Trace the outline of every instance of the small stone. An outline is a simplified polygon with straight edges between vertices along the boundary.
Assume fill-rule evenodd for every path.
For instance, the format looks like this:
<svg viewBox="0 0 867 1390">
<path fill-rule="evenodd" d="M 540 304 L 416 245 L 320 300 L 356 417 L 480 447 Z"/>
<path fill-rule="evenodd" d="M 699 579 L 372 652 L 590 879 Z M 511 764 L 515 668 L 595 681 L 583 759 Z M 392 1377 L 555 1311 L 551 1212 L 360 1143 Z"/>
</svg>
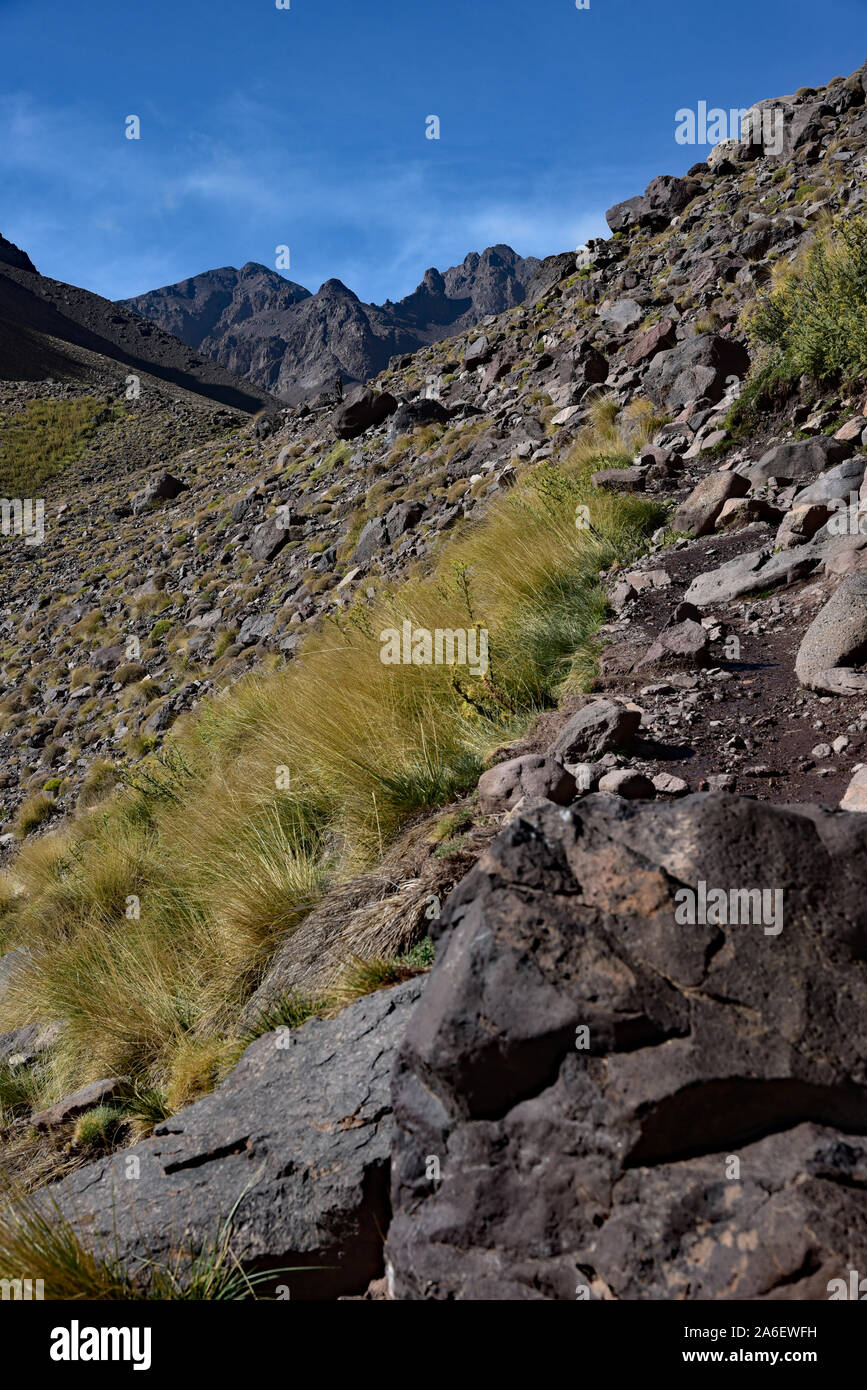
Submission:
<svg viewBox="0 0 867 1390">
<path fill-rule="evenodd" d="M 715 792 L 713 791 L 734 792 L 737 784 L 737 779 L 733 774 L 727 773 L 722 774 L 711 774 L 700 782 L 698 790 Z"/>
<path fill-rule="evenodd" d="M 654 776 L 652 780 L 655 790 L 662 795 L 681 796 L 687 793 L 689 789 L 687 782 L 683 779 L 667 773 L 661 773 Z"/>
<path fill-rule="evenodd" d="M 106 1103 L 116 1098 L 122 1092 L 127 1079 L 115 1077 L 96 1081 L 59 1101 L 52 1106 L 33 1115 L 30 1122 L 36 1129 L 43 1132 L 71 1122 L 90 1108 Z"/>
<path fill-rule="evenodd" d="M 567 806 L 576 796 L 576 784 L 574 778 L 557 759 L 538 755 L 525 755 L 494 766 L 484 773 L 478 783 L 479 809 L 486 814 L 493 814 L 512 809 L 525 798 L 542 798 Z"/>
<path fill-rule="evenodd" d="M 653 798 L 655 794 L 654 783 L 642 773 L 629 769 L 618 769 L 607 773 L 599 781 L 599 792 L 632 800 Z"/>
</svg>

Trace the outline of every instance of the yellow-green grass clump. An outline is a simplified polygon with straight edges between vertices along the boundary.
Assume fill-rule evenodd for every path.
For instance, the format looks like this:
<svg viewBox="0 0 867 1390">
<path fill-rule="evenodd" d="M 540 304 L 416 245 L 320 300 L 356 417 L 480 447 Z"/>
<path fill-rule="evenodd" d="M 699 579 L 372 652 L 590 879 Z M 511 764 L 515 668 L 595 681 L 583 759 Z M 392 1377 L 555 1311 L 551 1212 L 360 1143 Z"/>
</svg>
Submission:
<svg viewBox="0 0 867 1390">
<path fill-rule="evenodd" d="M 221 1046 L 279 942 L 335 883 L 373 865 L 408 822 L 471 791 L 491 751 L 521 734 L 536 714 L 571 689 L 588 687 L 596 669 L 593 636 L 607 609 L 599 571 L 634 557 L 662 516 L 657 503 L 595 490 L 588 479 L 601 458 L 624 456 L 649 421 L 629 422 L 630 438 L 622 439 L 610 409 L 565 462 L 540 464 L 491 503 L 483 519 L 445 545 L 433 573 L 383 590 L 309 638 L 299 659 L 280 672 L 248 677 L 177 727 L 172 743 L 130 775 L 125 791 L 22 850 L 10 873 L 15 886 L 1 923 L 6 942 L 30 948 L 0 1009 L 0 1031 L 37 1017 L 66 1020 L 55 1064 L 59 1084 L 77 1086 L 104 1075 L 126 1075 L 186 1100 L 218 1074 Z M 382 633 L 406 622 L 414 629 L 488 632 L 489 666 L 474 676 L 467 666 L 382 664 Z M 581 507 L 589 508 L 591 530 L 576 525 Z"/>
<path fill-rule="evenodd" d="M 79 458 L 89 440 L 106 414 L 105 408 L 93 396 L 63 401 L 47 400 L 29 401 L 22 412 L 0 416 L 0 495 L 37 498 L 45 484 Z"/>
</svg>

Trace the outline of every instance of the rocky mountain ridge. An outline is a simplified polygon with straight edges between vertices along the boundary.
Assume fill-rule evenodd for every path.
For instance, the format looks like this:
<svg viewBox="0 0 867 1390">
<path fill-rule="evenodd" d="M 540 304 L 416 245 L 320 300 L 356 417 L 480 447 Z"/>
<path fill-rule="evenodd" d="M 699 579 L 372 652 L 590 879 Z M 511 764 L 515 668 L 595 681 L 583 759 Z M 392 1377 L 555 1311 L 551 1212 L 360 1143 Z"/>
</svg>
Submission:
<svg viewBox="0 0 867 1390">
<path fill-rule="evenodd" d="M 51 376 L 87 381 L 89 371 L 106 371 L 106 363 L 122 364 L 130 374 L 144 373 L 178 389 L 240 413 L 252 414 L 272 402 L 270 395 L 236 379 L 205 356 L 201 356 L 158 327 L 143 323 L 139 316 L 95 294 L 39 274 L 29 257 L 5 238 L 0 238 L 0 356 L 4 380 L 35 381 Z"/>
<path fill-rule="evenodd" d="M 295 402 L 331 386 L 338 377 L 348 385 L 363 383 L 380 372 L 392 356 L 410 354 L 424 346 L 470 329 L 485 315 L 500 313 L 521 303 L 539 263 L 536 258 L 524 258 L 500 244 L 481 253 L 470 253 L 461 265 L 443 272 L 429 268 L 415 291 L 396 303 L 365 304 L 337 278 L 326 281 L 316 295 L 257 262 L 205 272 L 179 283 L 122 301 L 123 307 L 135 311 L 239 375 L 286 401 Z"/>
</svg>

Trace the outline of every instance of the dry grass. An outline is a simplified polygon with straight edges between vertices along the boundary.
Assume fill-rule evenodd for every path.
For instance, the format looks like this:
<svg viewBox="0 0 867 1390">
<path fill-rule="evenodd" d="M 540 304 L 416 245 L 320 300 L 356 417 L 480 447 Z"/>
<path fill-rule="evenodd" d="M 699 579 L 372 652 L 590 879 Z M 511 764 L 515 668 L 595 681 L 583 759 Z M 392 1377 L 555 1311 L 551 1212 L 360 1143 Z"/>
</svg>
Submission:
<svg viewBox="0 0 867 1390">
<path fill-rule="evenodd" d="M 27 402 L 24 411 L 0 418 L 0 438 L 2 442 L 0 469 L 0 493 L 7 496 L 37 497 L 46 483 L 79 457 L 100 423 L 121 413 L 119 407 L 108 412 L 94 397 L 85 397 L 66 401 L 36 400 Z"/>
<path fill-rule="evenodd" d="M 594 430 L 562 465 L 542 464 L 492 504 L 482 522 L 446 544 L 434 573 L 388 589 L 308 639 L 301 658 L 279 673 L 249 677 L 179 726 L 163 755 L 145 761 L 125 791 L 51 836 L 25 847 L 12 868 L 13 896 L 3 919 L 6 941 L 31 951 L 2 1002 L 0 1030 L 40 1017 L 67 1020 L 57 1056 L 58 1085 L 73 1087 L 110 1073 L 170 1091 L 173 1105 L 183 1103 L 211 1084 L 220 1067 L 221 1049 L 278 947 L 292 943 L 299 980 L 308 982 L 318 960 L 324 987 L 351 955 L 392 958 L 417 940 L 429 883 L 400 880 L 342 917 L 334 932 L 313 911 L 328 890 L 370 872 L 410 823 L 472 791 L 487 756 L 570 689 L 585 688 L 594 670 L 593 634 L 606 611 L 598 571 L 633 556 L 661 517 L 652 502 L 594 491 L 588 475 L 600 458 L 629 456 L 649 420 L 625 420 L 628 439 L 603 402 Z M 490 668 L 473 677 L 466 668 L 382 664 L 380 633 L 405 621 L 427 630 L 485 628 L 490 634 Z M 576 506 L 589 506 L 593 532 L 576 529 Z"/>
</svg>

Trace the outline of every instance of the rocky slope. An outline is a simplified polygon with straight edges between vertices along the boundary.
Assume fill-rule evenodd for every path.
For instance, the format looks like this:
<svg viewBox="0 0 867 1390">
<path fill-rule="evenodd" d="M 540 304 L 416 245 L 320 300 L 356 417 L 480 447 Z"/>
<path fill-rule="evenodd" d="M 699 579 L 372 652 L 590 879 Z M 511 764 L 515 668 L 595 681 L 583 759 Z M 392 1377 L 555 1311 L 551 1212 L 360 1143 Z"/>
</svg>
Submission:
<svg viewBox="0 0 867 1390">
<path fill-rule="evenodd" d="M 503 245 L 468 255 L 462 264 L 443 273 L 430 268 L 416 290 L 404 299 L 382 305 L 365 304 L 338 279 L 327 280 L 315 295 L 259 263 L 210 271 L 122 302 L 123 306 L 154 322 L 233 372 L 286 401 L 296 402 L 313 393 L 331 388 L 338 377 L 348 385 L 364 382 L 385 368 L 391 355 L 412 353 L 420 347 L 468 330 L 486 315 L 502 312 L 521 303 L 539 263 L 535 258 L 523 258 Z"/>
<path fill-rule="evenodd" d="M 624 468 L 599 459 L 596 485 L 672 503 L 672 520 L 634 567 L 605 576 L 612 610 L 599 638 L 599 688 L 540 716 L 521 740 L 501 748 L 463 808 L 459 886 L 432 878 L 437 851 L 419 827 L 410 849 L 349 902 L 324 904 L 302 950 L 326 942 L 329 917 L 356 924 L 385 899 L 415 927 L 425 889 L 450 895 L 433 927 L 438 958 L 428 980 L 371 996 L 337 1016 L 261 1036 L 215 1094 L 164 1122 L 139 1147 L 141 1196 L 117 1210 L 115 1183 L 125 1155 L 101 1161 L 55 1184 L 54 1197 L 82 1235 L 117 1230 L 128 1265 L 200 1245 L 237 1199 L 237 1254 L 251 1272 L 337 1264 L 340 1274 L 318 1290 L 312 1272 L 279 1277 L 298 1296 L 422 1299 L 816 1299 L 866 1260 L 867 1083 L 858 1039 L 867 986 L 863 927 L 867 618 L 863 533 L 834 527 L 835 507 L 866 486 L 867 379 L 841 387 L 804 378 L 746 416 L 731 409 L 757 363 L 740 314 L 831 214 L 854 215 L 867 205 L 867 65 L 849 78 L 778 100 L 786 141 L 778 155 L 751 144 L 721 147 L 683 179 L 664 178 L 609 212 L 612 238 L 542 263 L 524 304 L 394 363 L 346 400 L 276 412 L 235 436 L 196 446 L 157 469 L 81 483 L 88 538 L 58 491 L 49 501 L 46 538 L 23 575 L 14 544 L 4 543 L 5 810 L 10 824 L 24 796 L 58 777 L 53 814 L 72 809 L 96 757 L 136 758 L 139 738 L 159 740 L 180 712 L 253 666 L 295 658 L 310 625 L 361 613 L 383 578 L 429 563 L 444 532 L 478 516 L 529 464 L 564 455 L 593 417 L 602 390 L 627 426 L 638 400 L 665 419 Z M 703 888 L 781 894 L 781 913 L 753 922 L 676 916 L 683 890 L 697 897 Z M 291 935 L 261 985 L 263 1005 L 299 980 Z M 37 1120 L 62 1143 L 72 1116 L 97 1100 L 94 1091 Z M 29 1035 L 5 1039 L 30 1064 L 46 1046 Z M 139 638 L 141 662 L 127 684 L 124 641 Z M 438 401 L 421 398 L 428 376 L 442 378 Z M 114 1095 L 124 1079 L 104 1077 L 99 1097 Z M 392 1225 L 382 1182 L 390 1165 Z M 277 1075 L 295 1057 L 289 1089 Z M 375 1055 L 367 1081 L 356 1060 Z M 85 540 L 95 563 L 82 576 Z"/>
<path fill-rule="evenodd" d="M 141 321 L 138 315 L 97 295 L 39 274 L 25 253 L 0 236 L 0 359 L 3 380 L 35 381 L 47 376 L 87 378 L 85 352 L 127 368 L 129 373 L 145 373 L 168 384 L 240 412 L 253 413 L 270 402 L 270 395 L 238 381 L 206 357 L 191 351 L 169 333 Z"/>
</svg>

